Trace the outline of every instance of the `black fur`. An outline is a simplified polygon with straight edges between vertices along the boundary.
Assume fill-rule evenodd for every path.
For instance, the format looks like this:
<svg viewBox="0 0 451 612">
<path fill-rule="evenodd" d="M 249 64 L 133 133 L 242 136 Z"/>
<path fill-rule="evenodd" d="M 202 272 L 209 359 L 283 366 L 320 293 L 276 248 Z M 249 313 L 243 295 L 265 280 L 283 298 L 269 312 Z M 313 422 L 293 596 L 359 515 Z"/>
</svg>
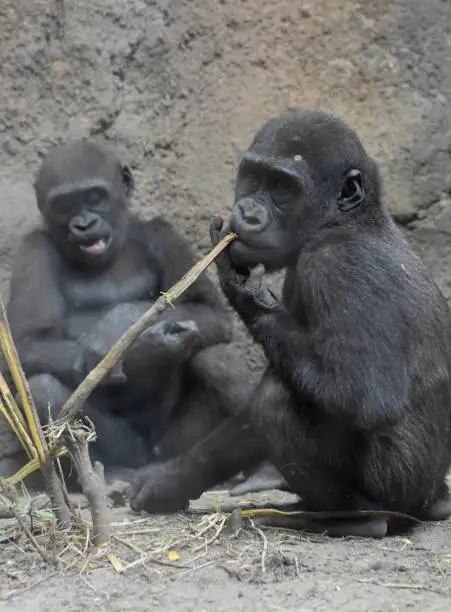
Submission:
<svg viewBox="0 0 451 612">
<path fill-rule="evenodd" d="M 167 291 L 195 262 L 191 246 L 171 225 L 160 217 L 145 222 L 129 213 L 129 203 L 133 182 L 131 172 L 112 155 L 92 142 L 78 141 L 56 148 L 44 161 L 35 183 L 37 202 L 46 225 L 25 237 L 14 266 L 8 314 L 13 335 L 42 421 L 48 421 L 48 402 L 55 419 L 62 404 L 91 368 L 100 361 L 123 332 L 147 310 L 161 293 Z M 136 468 L 153 460 L 171 457 L 187 449 L 222 422 L 227 409 L 229 388 L 239 384 L 238 358 L 230 357 L 237 367 L 224 372 L 220 380 L 209 374 L 230 350 L 231 328 L 229 318 L 218 292 L 207 276 L 202 275 L 152 327 L 138 338 L 125 357 L 124 362 L 115 368 L 92 395 L 84 411 L 96 425 L 98 439 L 92 446 L 92 458 L 101 460 L 107 469 Z M 233 401 L 238 401 L 237 392 L 233 390 Z"/>
<path fill-rule="evenodd" d="M 389 510 L 428 520 L 443 519 L 451 513 L 451 505 L 445 480 L 451 459 L 451 331 L 449 306 L 420 259 L 413 253 L 380 200 L 378 170 L 353 131 L 339 119 L 320 111 L 289 111 L 268 122 L 257 135 L 241 163 L 236 184 L 236 205 L 225 231 L 234 230 L 239 238 L 216 260 L 222 289 L 254 338 L 263 348 L 270 365 L 246 411 L 223 426 L 234 451 L 227 453 L 225 441 L 213 435 L 176 464 L 168 464 L 192 497 L 213 484 L 217 473 L 223 478 L 263 457 L 263 447 L 289 487 L 302 498 L 302 508 L 313 511 Z M 395 526 L 395 520 L 345 520 L 332 523 L 330 531 L 338 535 L 382 535 Z M 264 270 L 287 268 L 281 303 L 264 284 Z M 163 487 L 149 481 L 134 506 L 152 506 L 153 501 L 168 497 Z M 212 223 L 213 245 L 220 239 L 222 220 Z M 243 431 L 243 419 L 250 423 L 254 437 Z M 178 486 L 174 476 L 170 486 Z"/>
</svg>

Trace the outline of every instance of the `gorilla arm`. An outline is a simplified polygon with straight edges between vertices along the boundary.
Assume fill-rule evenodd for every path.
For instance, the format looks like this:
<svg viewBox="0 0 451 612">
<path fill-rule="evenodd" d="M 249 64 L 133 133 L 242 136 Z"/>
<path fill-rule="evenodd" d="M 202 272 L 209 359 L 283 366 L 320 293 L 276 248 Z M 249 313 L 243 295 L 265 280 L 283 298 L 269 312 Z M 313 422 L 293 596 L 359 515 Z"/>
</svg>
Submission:
<svg viewBox="0 0 451 612">
<path fill-rule="evenodd" d="M 161 320 L 174 322 L 191 320 L 195 322 L 199 331 L 200 344 L 198 348 L 202 348 L 231 340 L 232 333 L 230 319 L 218 291 L 204 272 L 178 299 L 173 308 L 169 308 L 163 313 Z M 187 240 L 178 233 L 168 222 L 161 218 L 156 218 L 148 223 L 147 230 L 150 242 L 156 255 L 159 260 L 162 272 L 161 292 L 165 293 L 172 285 L 179 281 L 182 277 L 197 261 Z"/>
<path fill-rule="evenodd" d="M 68 385 L 78 384 L 83 377 L 83 372 L 77 370 L 80 350 L 76 342 L 64 336 L 66 309 L 66 305 L 58 287 L 57 266 L 59 256 L 42 232 L 36 231 L 24 238 L 15 262 L 10 285 L 11 289 L 7 312 L 12 334 L 24 369 L 28 377 L 36 374 L 49 373 Z"/>
<path fill-rule="evenodd" d="M 240 274 L 234 269 L 228 254 L 224 252 L 216 259 L 221 285 L 227 297 L 247 326 L 255 341 L 261 344 L 272 369 L 283 382 L 299 399 L 300 405 L 308 405 L 354 424 L 358 429 L 371 430 L 398 422 L 405 414 L 408 398 L 408 372 L 394 360 L 392 346 L 397 334 L 395 320 L 387 338 L 387 329 L 376 329 L 377 323 L 376 318 L 372 316 L 375 306 L 370 307 L 365 299 L 368 292 L 365 287 L 358 299 L 355 294 L 359 289 L 358 283 L 354 281 L 354 293 L 352 303 L 342 293 L 348 286 L 338 265 L 325 280 L 317 269 L 316 277 L 319 281 L 335 285 L 330 290 L 335 302 L 347 305 L 349 322 L 345 343 L 335 344 L 332 334 L 321 328 L 322 320 L 314 333 L 323 339 L 319 344 L 323 348 L 318 352 L 304 328 L 274 296 L 264 284 L 264 267 L 259 265 L 252 269 L 247 278 Z M 320 271 L 322 265 L 319 252 L 316 264 Z M 339 262 L 344 259 L 336 253 L 334 259 Z M 311 294 L 319 294 L 321 288 L 317 287 Z M 217 240 L 217 236 L 213 230 L 213 245 Z M 341 326 L 345 323 L 341 312 Z M 384 394 L 379 393 L 380 388 L 385 388 Z M 365 317 L 369 317 L 369 321 L 361 322 Z M 357 311 L 351 307 L 357 303 Z"/>
<path fill-rule="evenodd" d="M 204 274 L 184 292 L 173 306 L 169 306 L 161 315 L 158 322 L 142 334 L 128 351 L 125 358 L 124 369 L 136 370 L 166 363 L 184 362 L 193 352 L 216 344 L 230 341 L 232 333 L 229 316 L 217 290 L 211 280 Z M 195 258 L 191 248 L 186 239 L 179 234 L 170 223 L 161 218 L 155 218 L 145 224 L 140 233 L 149 257 L 149 265 L 154 270 L 156 260 L 160 277 L 159 288 L 161 293 L 167 292 L 195 263 Z M 138 320 L 153 304 L 149 301 L 138 301 L 129 303 L 119 304 L 111 309 L 81 340 L 87 351 L 93 353 L 92 367 L 102 357 L 130 326 Z"/>
</svg>

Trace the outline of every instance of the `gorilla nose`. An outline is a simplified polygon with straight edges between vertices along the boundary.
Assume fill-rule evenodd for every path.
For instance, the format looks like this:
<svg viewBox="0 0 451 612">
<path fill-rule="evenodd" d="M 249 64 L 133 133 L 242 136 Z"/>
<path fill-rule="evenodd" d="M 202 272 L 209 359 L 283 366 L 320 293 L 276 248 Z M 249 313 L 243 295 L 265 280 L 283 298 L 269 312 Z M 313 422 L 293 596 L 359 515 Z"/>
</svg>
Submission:
<svg viewBox="0 0 451 612">
<path fill-rule="evenodd" d="M 77 233 L 85 233 L 90 230 L 94 229 L 97 225 L 98 221 L 97 217 L 83 217 L 79 216 L 73 218 L 70 222 L 70 228 L 72 232 Z"/>
<path fill-rule="evenodd" d="M 264 230 L 268 225 L 269 219 L 268 212 L 265 206 L 249 198 L 242 201 L 237 204 L 237 224 L 245 227 L 247 231 L 259 232 Z"/>
</svg>

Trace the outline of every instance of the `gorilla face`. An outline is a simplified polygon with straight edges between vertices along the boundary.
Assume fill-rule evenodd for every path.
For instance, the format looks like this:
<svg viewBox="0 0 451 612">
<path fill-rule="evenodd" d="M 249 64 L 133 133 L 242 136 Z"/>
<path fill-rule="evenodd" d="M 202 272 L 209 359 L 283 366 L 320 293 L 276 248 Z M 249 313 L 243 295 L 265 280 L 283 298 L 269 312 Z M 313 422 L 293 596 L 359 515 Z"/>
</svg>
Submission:
<svg viewBox="0 0 451 612">
<path fill-rule="evenodd" d="M 110 184 L 102 180 L 87 181 L 85 185 L 79 184 L 71 186 L 63 185 L 49 191 L 47 205 L 44 211 L 44 215 L 52 235 L 61 250 L 72 259 L 82 260 L 93 264 L 108 261 L 121 245 L 126 225 L 127 207 L 121 194 L 115 194 Z"/>
<path fill-rule="evenodd" d="M 68 145 L 64 145 L 53 151 L 43 163 L 35 184 L 38 206 L 46 222 L 51 237 L 60 252 L 72 261 L 95 267 L 104 264 L 111 260 L 120 248 L 125 238 L 128 218 L 128 203 L 133 187 L 133 179 L 130 169 L 119 162 L 116 158 L 93 143 L 81 141 Z"/>
<path fill-rule="evenodd" d="M 312 239 L 317 239 L 322 229 L 335 224 L 346 223 L 355 208 L 363 204 L 368 193 L 366 185 L 373 169 L 373 162 L 368 157 L 356 136 L 348 127 L 326 113 L 316 112 L 287 113 L 276 120 L 271 120 L 263 127 L 242 159 L 238 170 L 236 183 L 235 204 L 229 223 L 223 232 L 234 231 L 238 237 L 229 247 L 231 258 L 238 267 L 251 267 L 261 262 L 267 270 L 279 269 L 293 265 L 301 248 Z"/>
</svg>

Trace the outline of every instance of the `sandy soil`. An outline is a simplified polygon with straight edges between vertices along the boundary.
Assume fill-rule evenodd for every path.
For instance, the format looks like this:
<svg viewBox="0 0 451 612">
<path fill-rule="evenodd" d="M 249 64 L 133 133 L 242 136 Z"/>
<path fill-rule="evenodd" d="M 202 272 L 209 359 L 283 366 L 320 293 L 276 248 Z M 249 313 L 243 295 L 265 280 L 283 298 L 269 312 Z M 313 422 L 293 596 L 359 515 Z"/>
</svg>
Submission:
<svg viewBox="0 0 451 612">
<path fill-rule="evenodd" d="M 208 248 L 208 220 L 213 213 L 229 213 L 233 177 L 238 157 L 262 122 L 289 106 L 318 106 L 338 112 L 358 130 L 365 144 L 382 166 L 387 203 L 424 255 L 442 289 L 451 296 L 451 102 L 451 24 L 448 0 L 306 0 L 301 2 L 261 0 L 131 0 L 124 2 L 85 0 L 70 3 L 63 0 L 2 0 L 0 7 L 0 187 L 3 202 L 0 229 L 0 289 L 7 298 L 7 282 L 18 239 L 36 219 L 31 182 L 42 155 L 58 141 L 90 134 L 106 140 L 132 165 L 137 181 L 136 208 L 146 216 L 161 212 L 172 216 L 203 252 Z M 206 550 L 182 552 L 181 562 L 139 564 L 118 576 L 107 563 L 98 563 L 83 574 L 44 569 L 38 557 L 21 553 L 24 543 L 0 542 L 0 595 L 6 610 L 82 609 L 115 610 L 251 610 L 449 610 L 451 597 L 449 524 L 421 527 L 406 539 L 396 538 L 381 542 L 339 541 L 284 532 L 246 530 L 235 537 L 223 530 Z M 151 519 L 148 523 L 167 541 L 168 529 L 199 531 L 200 516 Z M 253 367 L 259 367 L 260 358 L 237 325 L 237 333 Z M 147 535 L 137 535 L 134 544 L 145 548 Z M 129 549 L 119 546 L 118 554 L 125 559 Z"/>
</svg>

